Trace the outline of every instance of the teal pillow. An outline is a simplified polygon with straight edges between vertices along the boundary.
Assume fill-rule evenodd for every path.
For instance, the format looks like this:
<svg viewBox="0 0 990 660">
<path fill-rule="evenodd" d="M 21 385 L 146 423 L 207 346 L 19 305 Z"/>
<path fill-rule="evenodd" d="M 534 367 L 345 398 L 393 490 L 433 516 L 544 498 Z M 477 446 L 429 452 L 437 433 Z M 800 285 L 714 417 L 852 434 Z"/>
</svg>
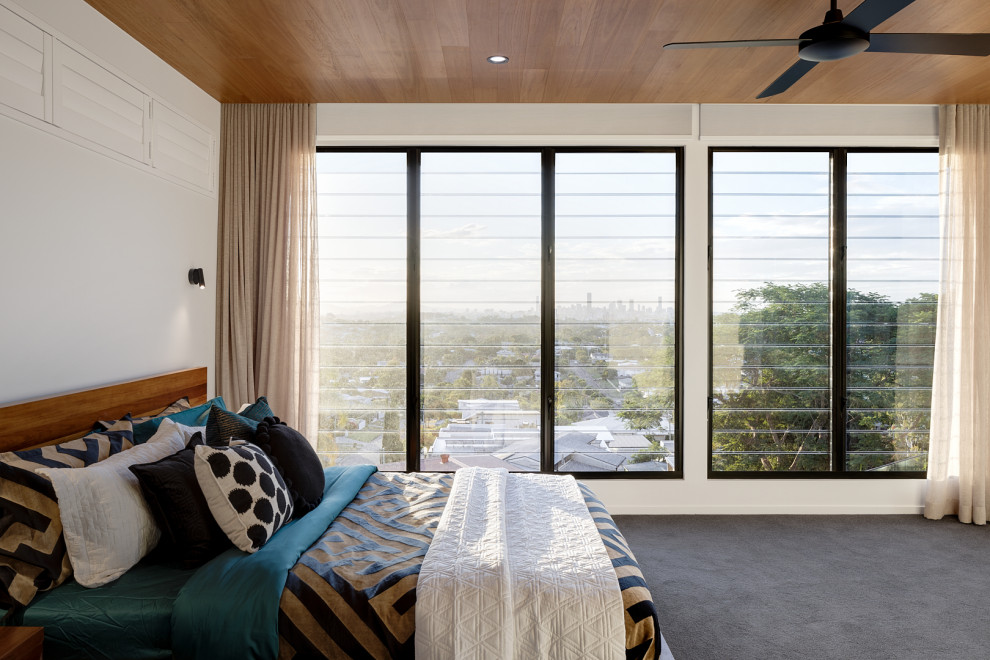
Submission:
<svg viewBox="0 0 990 660">
<path fill-rule="evenodd" d="M 257 422 L 263 421 L 267 417 L 273 417 L 275 416 L 265 396 L 260 396 L 256 402 L 246 407 L 237 414 Z"/>
<path fill-rule="evenodd" d="M 232 438 L 253 442 L 259 421 L 253 420 L 236 413 L 228 411 L 224 409 L 216 408 L 209 413 L 205 426 L 205 443 L 209 446 L 227 446 Z"/>
<path fill-rule="evenodd" d="M 153 436 L 158 429 L 163 419 L 170 419 L 177 423 L 187 426 L 205 426 L 210 412 L 214 407 L 226 410 L 224 399 L 218 396 L 199 406 L 166 416 L 154 418 L 133 426 L 134 444 L 140 444 L 145 442 Z"/>
</svg>

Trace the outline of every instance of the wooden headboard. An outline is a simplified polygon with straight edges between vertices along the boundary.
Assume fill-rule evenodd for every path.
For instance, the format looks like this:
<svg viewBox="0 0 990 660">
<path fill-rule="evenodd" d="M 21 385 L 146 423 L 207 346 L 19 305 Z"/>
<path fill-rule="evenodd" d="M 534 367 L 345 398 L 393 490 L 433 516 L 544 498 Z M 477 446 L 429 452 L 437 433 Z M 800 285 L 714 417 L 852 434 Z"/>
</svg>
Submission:
<svg viewBox="0 0 990 660">
<path fill-rule="evenodd" d="M 23 449 L 50 444 L 80 436 L 88 432 L 96 421 L 117 419 L 130 412 L 135 417 L 155 413 L 182 397 L 188 397 L 191 404 L 198 405 L 206 401 L 207 387 L 207 367 L 198 367 L 137 380 L 30 401 L 0 407 L 0 451 Z"/>
</svg>

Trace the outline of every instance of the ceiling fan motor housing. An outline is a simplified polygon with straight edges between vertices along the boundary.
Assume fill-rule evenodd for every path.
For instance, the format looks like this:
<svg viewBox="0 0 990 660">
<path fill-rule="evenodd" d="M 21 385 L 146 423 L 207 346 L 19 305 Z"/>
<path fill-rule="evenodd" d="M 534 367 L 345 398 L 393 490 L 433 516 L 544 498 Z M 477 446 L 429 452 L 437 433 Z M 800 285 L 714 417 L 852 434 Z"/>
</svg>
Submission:
<svg viewBox="0 0 990 660">
<path fill-rule="evenodd" d="M 832 61 L 846 58 L 864 51 L 870 47 L 869 34 L 857 28 L 842 22 L 830 22 L 810 29 L 801 34 L 798 54 L 801 59 L 817 62 Z"/>
</svg>

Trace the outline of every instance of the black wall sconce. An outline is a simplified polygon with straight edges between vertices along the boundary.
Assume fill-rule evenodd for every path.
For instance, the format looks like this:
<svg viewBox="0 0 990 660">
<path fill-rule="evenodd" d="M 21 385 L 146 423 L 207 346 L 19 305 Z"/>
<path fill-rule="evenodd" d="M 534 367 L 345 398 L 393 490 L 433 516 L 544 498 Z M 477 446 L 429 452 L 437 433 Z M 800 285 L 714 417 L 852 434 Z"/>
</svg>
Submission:
<svg viewBox="0 0 990 660">
<path fill-rule="evenodd" d="M 202 268 L 191 268 L 188 273 L 188 280 L 190 284 L 197 286 L 201 289 L 205 289 L 205 280 L 203 270 Z"/>
</svg>

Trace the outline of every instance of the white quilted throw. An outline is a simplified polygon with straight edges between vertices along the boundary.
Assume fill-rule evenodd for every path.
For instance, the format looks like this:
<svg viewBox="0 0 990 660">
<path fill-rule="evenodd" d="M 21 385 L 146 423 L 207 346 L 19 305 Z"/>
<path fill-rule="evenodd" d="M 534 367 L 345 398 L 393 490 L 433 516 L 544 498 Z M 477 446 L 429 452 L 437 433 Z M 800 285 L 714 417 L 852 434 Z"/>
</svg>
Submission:
<svg viewBox="0 0 990 660">
<path fill-rule="evenodd" d="M 595 525 L 573 476 L 511 474 L 501 469 L 468 468 L 457 470 L 450 496 L 422 566 L 416 587 L 416 660 L 531 660 L 624 659 L 624 625 L 622 599 L 617 579 Z"/>
</svg>

